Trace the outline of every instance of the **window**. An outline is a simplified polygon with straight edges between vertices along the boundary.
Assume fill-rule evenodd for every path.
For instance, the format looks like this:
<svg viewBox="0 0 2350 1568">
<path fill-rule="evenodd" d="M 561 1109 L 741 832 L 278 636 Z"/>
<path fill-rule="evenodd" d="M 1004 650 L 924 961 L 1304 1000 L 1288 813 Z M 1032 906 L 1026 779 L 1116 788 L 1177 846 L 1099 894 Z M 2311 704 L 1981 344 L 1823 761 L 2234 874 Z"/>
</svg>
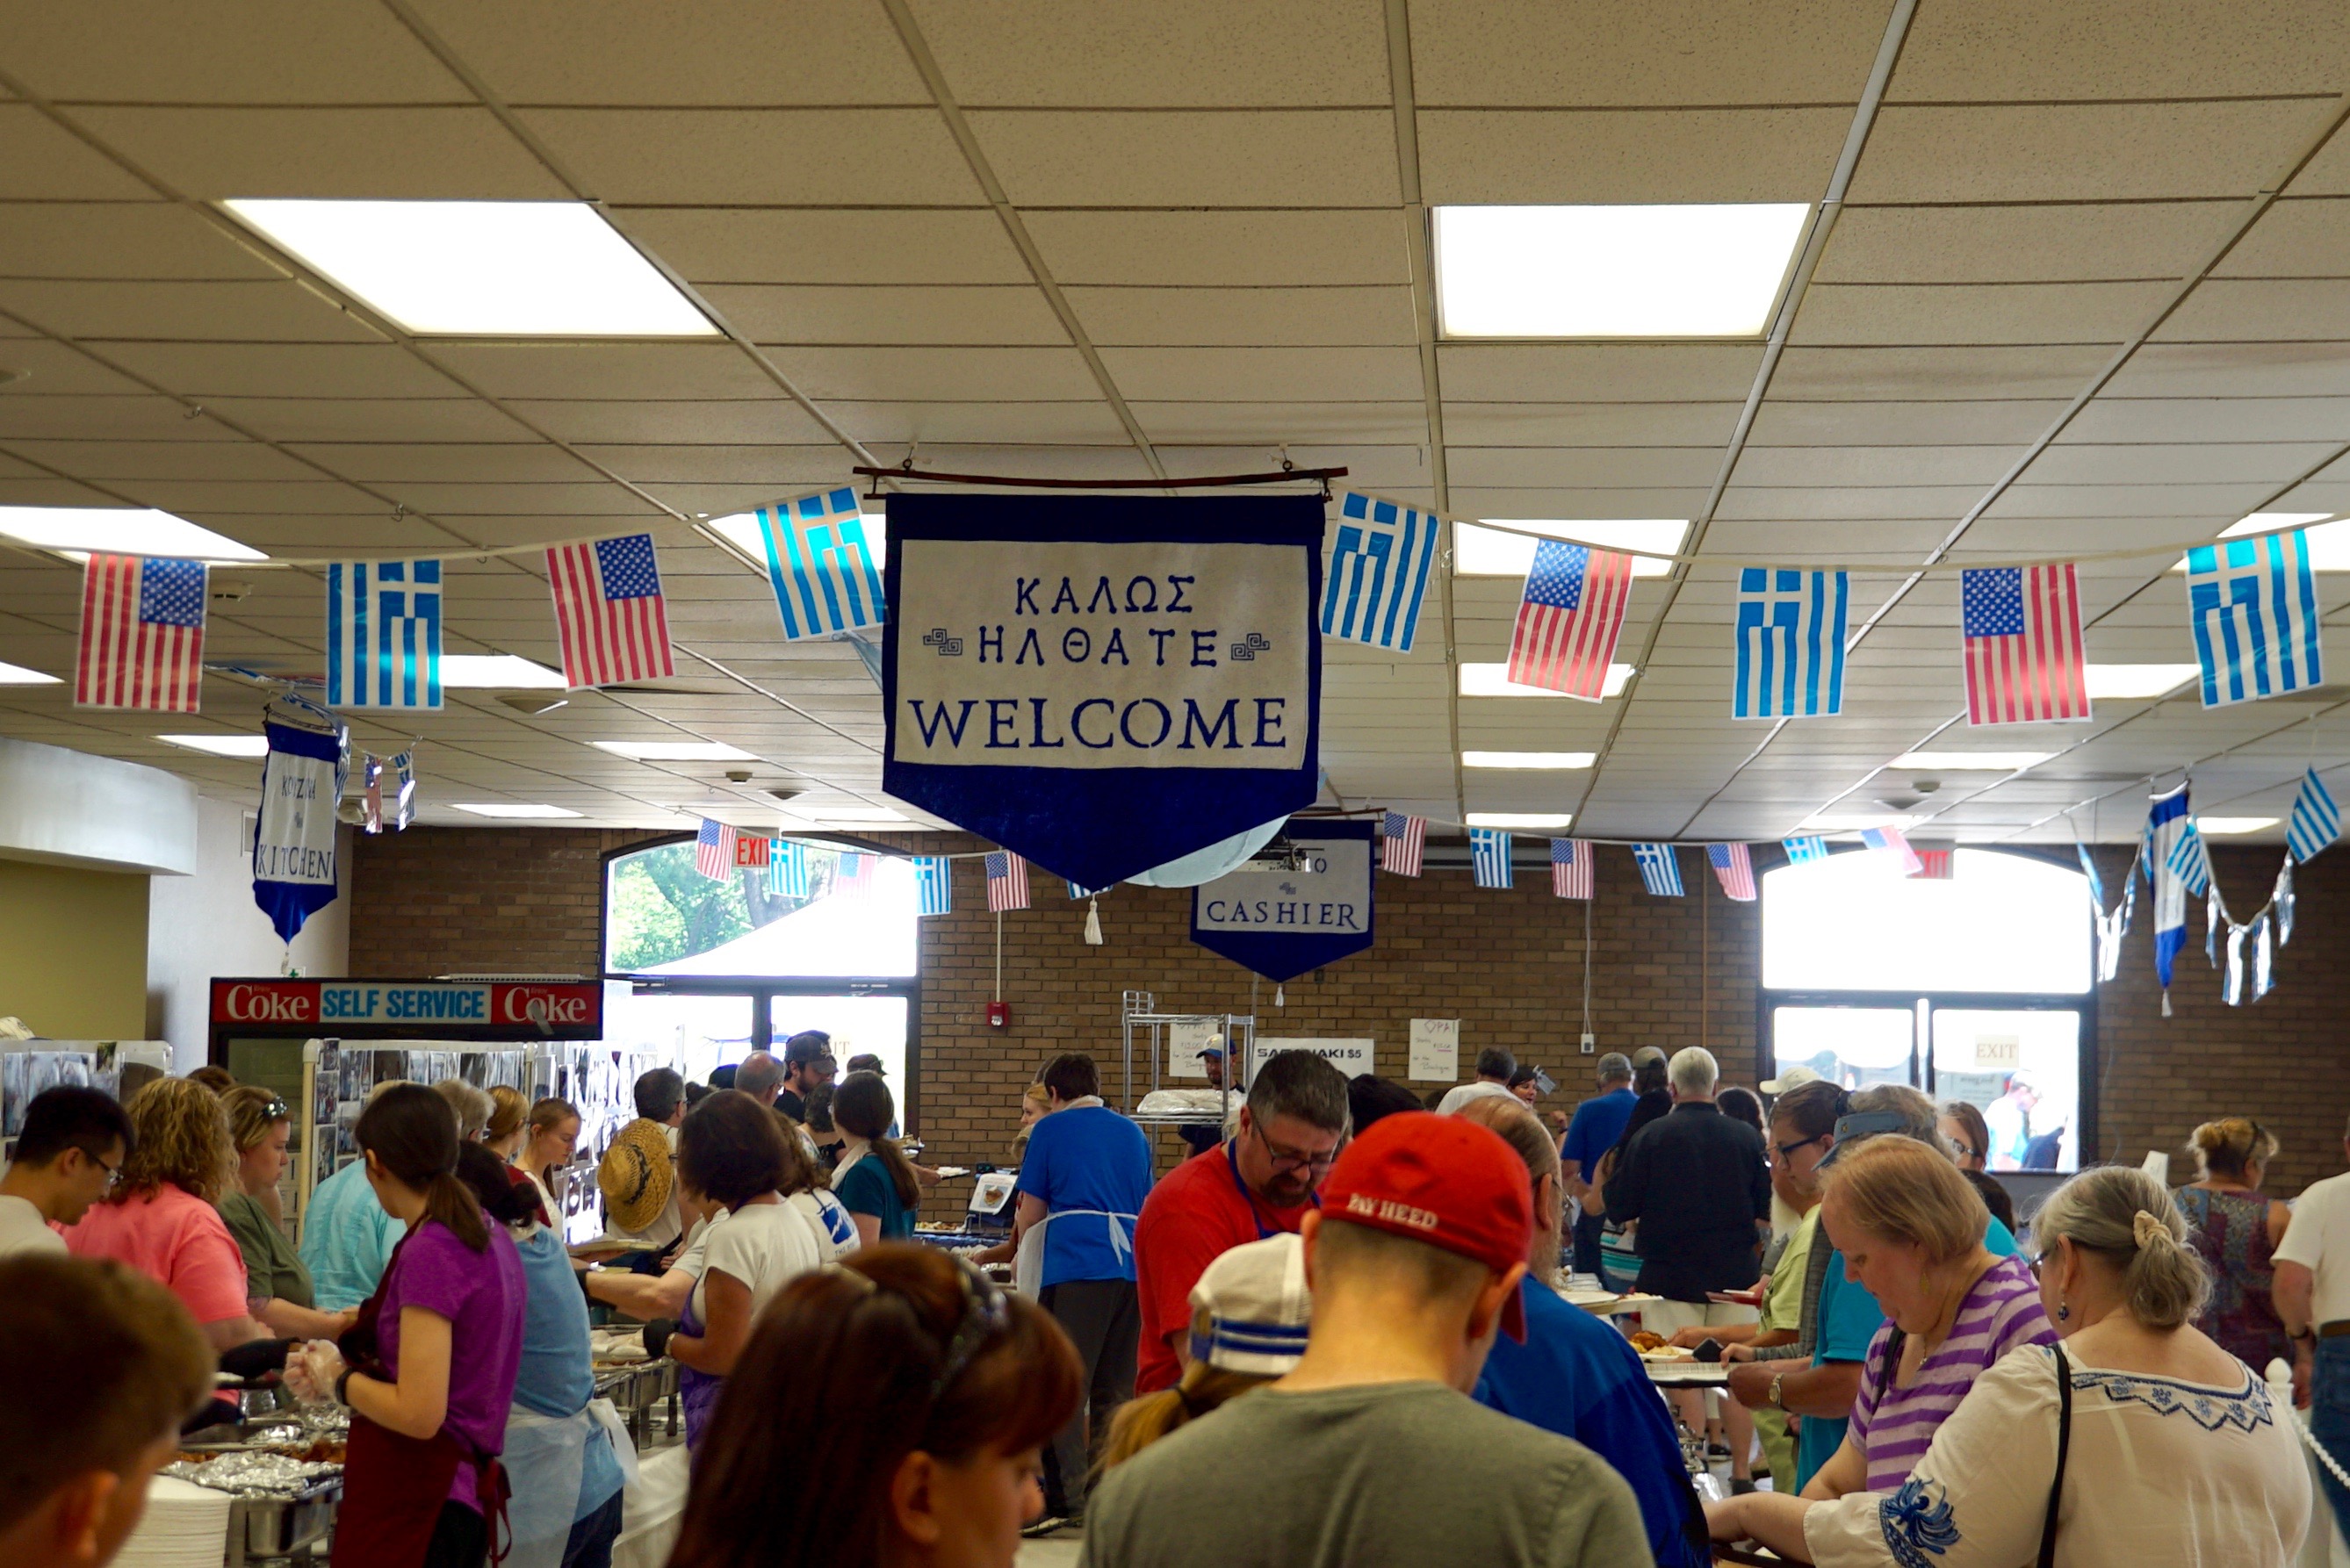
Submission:
<svg viewBox="0 0 2350 1568">
<path fill-rule="evenodd" d="M 2086 880 L 2075 868 L 2012 853 L 1959 850 L 1949 880 L 1904 877 L 1887 854 L 1853 852 L 1770 871 L 1762 880 L 1764 1034 L 1778 1071 L 1800 1064 L 1853 1088 L 1885 1083 L 1908 1084 L 1940 1100 L 1964 1099 L 1982 1109 L 1992 1134 L 1991 1169 L 2073 1171 L 2095 1147 L 2093 950 Z"/>
</svg>

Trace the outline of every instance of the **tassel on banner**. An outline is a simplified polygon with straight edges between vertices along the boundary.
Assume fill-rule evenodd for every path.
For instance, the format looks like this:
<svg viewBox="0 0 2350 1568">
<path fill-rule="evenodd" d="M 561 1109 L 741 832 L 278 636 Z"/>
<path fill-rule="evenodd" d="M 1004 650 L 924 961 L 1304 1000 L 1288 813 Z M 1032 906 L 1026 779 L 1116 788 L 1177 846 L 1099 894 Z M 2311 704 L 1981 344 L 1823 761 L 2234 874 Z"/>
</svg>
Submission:
<svg viewBox="0 0 2350 1568">
<path fill-rule="evenodd" d="M 1283 1008 L 1286 1002 L 1283 986 L 1277 983 L 1274 1003 L 1276 1008 Z"/>
<path fill-rule="evenodd" d="M 2168 987 L 2163 989 L 2161 1003 L 2160 1016 L 2167 1019 L 2172 1017 L 2172 1010 Z"/>
<path fill-rule="evenodd" d="M 1085 919 L 1083 934 L 1085 942 L 1092 946 L 1102 946 L 1105 940 L 1099 920 L 1097 898 L 1089 897 L 1087 912 Z"/>
</svg>

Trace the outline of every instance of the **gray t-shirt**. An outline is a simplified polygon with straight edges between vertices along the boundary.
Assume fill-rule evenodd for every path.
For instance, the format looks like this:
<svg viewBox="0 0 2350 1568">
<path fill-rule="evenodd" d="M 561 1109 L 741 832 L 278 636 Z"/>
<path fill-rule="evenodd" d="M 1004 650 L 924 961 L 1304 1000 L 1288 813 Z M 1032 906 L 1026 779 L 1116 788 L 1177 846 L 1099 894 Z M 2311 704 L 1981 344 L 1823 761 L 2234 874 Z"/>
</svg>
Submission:
<svg viewBox="0 0 2350 1568">
<path fill-rule="evenodd" d="M 1491 1410 L 1441 1384 L 1413 1382 L 1289 1393 L 1258 1389 L 1176 1432 L 1108 1473 L 1088 1503 L 1081 1564 L 1092 1568 L 1390 1568 L 1478 1563 L 1481 1568 L 1638 1568 L 1652 1562 L 1637 1501 L 1626 1482 L 1584 1446 Z"/>
</svg>

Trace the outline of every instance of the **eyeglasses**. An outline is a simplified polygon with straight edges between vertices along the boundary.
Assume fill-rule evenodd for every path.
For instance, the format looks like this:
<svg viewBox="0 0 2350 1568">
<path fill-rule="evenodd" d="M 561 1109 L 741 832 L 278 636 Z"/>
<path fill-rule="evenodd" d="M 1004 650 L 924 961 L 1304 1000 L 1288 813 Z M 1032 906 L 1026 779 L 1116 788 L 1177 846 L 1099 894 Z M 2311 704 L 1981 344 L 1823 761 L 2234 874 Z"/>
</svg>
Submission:
<svg viewBox="0 0 2350 1568">
<path fill-rule="evenodd" d="M 1790 1161 L 1794 1152 L 1808 1146 L 1819 1143 L 1830 1135 L 1825 1134 L 1790 1143 L 1774 1146 L 1780 1162 Z"/>
<path fill-rule="evenodd" d="M 1339 1152 L 1336 1147 L 1322 1153 L 1311 1153 L 1288 1149 L 1273 1142 L 1261 1127 L 1256 1127 L 1255 1133 L 1274 1168 L 1280 1171 L 1293 1171 L 1309 1169 L 1316 1173 L 1326 1173 L 1334 1166 Z"/>
<path fill-rule="evenodd" d="M 85 1158 L 108 1173 L 104 1189 L 110 1191 L 121 1183 L 123 1162 L 109 1163 L 96 1151 L 85 1146 L 77 1144 L 72 1146 L 84 1155 Z"/>
</svg>

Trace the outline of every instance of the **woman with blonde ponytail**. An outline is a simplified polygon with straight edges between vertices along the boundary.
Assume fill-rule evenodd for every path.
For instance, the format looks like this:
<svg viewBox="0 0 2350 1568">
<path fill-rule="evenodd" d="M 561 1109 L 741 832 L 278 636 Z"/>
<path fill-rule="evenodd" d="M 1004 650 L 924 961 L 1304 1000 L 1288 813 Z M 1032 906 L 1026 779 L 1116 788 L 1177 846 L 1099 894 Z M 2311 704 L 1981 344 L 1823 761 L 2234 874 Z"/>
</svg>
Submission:
<svg viewBox="0 0 2350 1568">
<path fill-rule="evenodd" d="M 2272 1401 L 2264 1378 L 2193 1326 L 2210 1283 L 2177 1206 L 2154 1179 L 2133 1167 L 2085 1170 L 2052 1194 L 2033 1218 L 2041 1298 L 2062 1339 L 2013 1351 L 1974 1383 L 1898 1491 L 1852 1493 L 1831 1501 L 1754 1494 L 1708 1509 L 1715 1540 L 1757 1539 L 1790 1561 L 1893 1568 L 2017 1568 L 2035 1562 L 2061 1568 L 2161 1563 L 2196 1568 L 2284 1568 L 2295 1561 L 2311 1519 L 2312 1491 L 2291 1412 Z"/>
<path fill-rule="evenodd" d="M 2274 1135 L 2249 1117 L 2227 1117 L 2197 1127 L 2189 1145 L 2201 1172 L 2199 1179 L 2173 1194 L 2189 1229 L 2189 1243 L 2199 1252 L 2213 1280 L 2212 1297 L 2197 1319 L 2197 1327 L 2251 1366 L 2264 1369 L 2272 1358 L 2292 1359 L 2292 1345 L 2272 1299 L 2275 1249 L 2282 1244 L 2292 1213 L 2285 1204 L 2261 1192 L 2265 1172 L 2280 1146 Z"/>
</svg>

